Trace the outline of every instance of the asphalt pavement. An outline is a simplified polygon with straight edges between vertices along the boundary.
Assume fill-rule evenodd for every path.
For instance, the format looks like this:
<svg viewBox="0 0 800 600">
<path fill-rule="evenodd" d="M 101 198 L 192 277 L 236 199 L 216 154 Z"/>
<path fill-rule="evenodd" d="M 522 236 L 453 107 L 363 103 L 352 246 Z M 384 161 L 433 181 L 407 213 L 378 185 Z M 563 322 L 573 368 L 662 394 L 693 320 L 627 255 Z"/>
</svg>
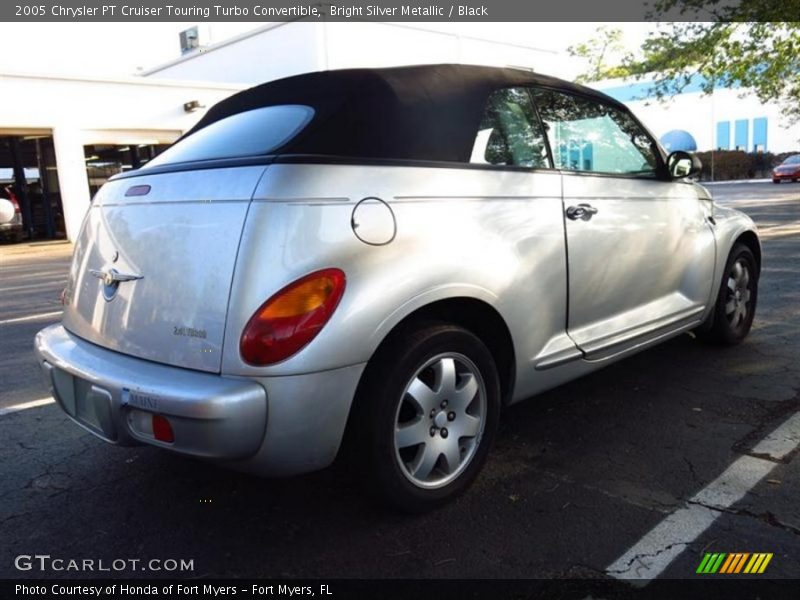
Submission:
<svg viewBox="0 0 800 600">
<path fill-rule="evenodd" d="M 259 479 L 147 447 L 112 448 L 76 426 L 52 403 L 33 359 L 32 342 L 36 331 L 58 320 L 59 300 L 69 262 L 69 245 L 0 247 L 0 577 L 84 577 L 93 573 L 21 571 L 14 566 L 16 556 L 42 554 L 68 559 L 191 559 L 193 568 L 186 573 L 129 569 L 111 575 L 146 577 L 173 575 L 198 577 L 530 578 L 645 577 L 692 578 L 705 553 L 773 553 L 764 577 L 800 578 L 800 462 L 791 443 L 783 455 L 764 455 L 759 444 L 800 409 L 800 184 L 745 183 L 710 186 L 719 201 L 750 213 L 760 227 L 765 250 L 755 328 L 744 344 L 731 348 L 709 347 L 686 335 L 506 410 L 496 445 L 480 478 L 469 492 L 453 504 L 426 516 L 406 517 L 378 508 L 362 495 L 353 474 L 338 466 L 316 474 L 279 480 Z M 765 473 L 735 495 L 725 475 L 752 463 Z M 694 520 L 709 519 L 701 529 Z"/>
</svg>

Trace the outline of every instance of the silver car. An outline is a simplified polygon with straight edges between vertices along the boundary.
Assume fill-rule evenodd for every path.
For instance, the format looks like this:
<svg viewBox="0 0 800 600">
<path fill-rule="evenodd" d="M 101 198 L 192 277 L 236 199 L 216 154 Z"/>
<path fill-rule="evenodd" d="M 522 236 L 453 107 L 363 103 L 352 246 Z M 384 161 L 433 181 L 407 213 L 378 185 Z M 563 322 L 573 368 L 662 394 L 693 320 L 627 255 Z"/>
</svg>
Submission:
<svg viewBox="0 0 800 600">
<path fill-rule="evenodd" d="M 318 72 L 280 80 L 244 91 L 214 106 L 194 128 L 144 168 L 114 177 L 96 196 L 75 247 L 61 322 L 37 334 L 35 351 L 59 404 L 77 424 L 116 445 L 147 444 L 262 475 L 287 475 L 322 469 L 341 453 L 363 473 L 369 488 L 402 510 L 421 512 L 445 503 L 469 486 L 486 460 L 503 408 L 685 332 L 722 344 L 738 344 L 751 329 L 762 253 L 753 221 L 740 212 L 714 204 L 706 189 L 690 180 L 700 162 L 684 152 L 667 153 L 624 105 L 591 89 L 521 70 L 455 65 Z"/>
</svg>

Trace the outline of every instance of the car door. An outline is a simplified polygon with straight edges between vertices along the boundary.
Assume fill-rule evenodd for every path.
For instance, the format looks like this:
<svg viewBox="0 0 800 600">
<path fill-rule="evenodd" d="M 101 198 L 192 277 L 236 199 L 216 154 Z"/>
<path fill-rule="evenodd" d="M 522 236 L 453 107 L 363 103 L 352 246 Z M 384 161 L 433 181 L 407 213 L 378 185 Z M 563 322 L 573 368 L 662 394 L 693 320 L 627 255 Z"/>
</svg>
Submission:
<svg viewBox="0 0 800 600">
<path fill-rule="evenodd" d="M 549 380 L 534 369 L 578 358 L 581 354 L 565 332 L 567 313 L 567 267 L 564 240 L 561 174 L 553 168 L 542 123 L 535 111 L 528 87 L 509 87 L 495 90 L 489 97 L 476 135 L 470 161 L 473 173 L 481 173 L 481 185 L 470 194 L 482 194 L 481 233 L 474 241 L 488 250 L 493 239 L 501 239 L 506 258 L 493 265 L 491 271 L 497 275 L 508 274 L 507 284 L 495 288 L 499 292 L 496 306 L 505 319 L 514 341 L 517 363 L 516 400 L 546 388 Z"/>
<path fill-rule="evenodd" d="M 591 98 L 539 88 L 532 93 L 546 129 L 556 168 L 561 169 L 568 266 L 568 333 L 588 359 L 610 356 L 650 338 L 655 338 L 698 321 L 710 299 L 716 247 L 705 209 L 692 183 L 664 178 L 662 159 L 653 139 L 626 110 Z"/>
</svg>

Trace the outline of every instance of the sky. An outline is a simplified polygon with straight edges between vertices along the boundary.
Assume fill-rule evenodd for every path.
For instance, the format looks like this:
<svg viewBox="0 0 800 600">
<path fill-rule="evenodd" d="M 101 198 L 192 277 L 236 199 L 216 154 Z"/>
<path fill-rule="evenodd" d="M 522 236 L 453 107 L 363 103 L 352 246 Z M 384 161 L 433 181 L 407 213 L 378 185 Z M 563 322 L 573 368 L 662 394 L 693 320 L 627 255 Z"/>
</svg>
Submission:
<svg viewBox="0 0 800 600">
<path fill-rule="evenodd" d="M 0 71 L 110 77 L 125 77 L 180 57 L 179 32 L 198 23 L 0 23 Z M 564 53 L 567 47 L 592 37 L 598 25 L 609 25 L 623 30 L 626 44 L 632 49 L 637 48 L 654 26 L 649 23 L 440 23 L 418 24 L 426 28 L 520 44 Z M 206 23 L 201 26 L 208 42 L 215 43 L 263 25 L 264 23 Z M 330 25 L 346 27 L 357 27 L 358 23 L 338 23 Z"/>
</svg>

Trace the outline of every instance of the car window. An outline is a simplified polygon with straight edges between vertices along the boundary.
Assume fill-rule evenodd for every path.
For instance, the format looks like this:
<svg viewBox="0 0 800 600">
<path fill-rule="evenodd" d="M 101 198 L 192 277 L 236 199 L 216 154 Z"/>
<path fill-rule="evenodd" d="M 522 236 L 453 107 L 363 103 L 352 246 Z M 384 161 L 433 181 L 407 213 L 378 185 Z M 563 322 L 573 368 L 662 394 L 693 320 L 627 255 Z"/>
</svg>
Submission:
<svg viewBox="0 0 800 600">
<path fill-rule="evenodd" d="M 532 96 L 547 131 L 556 168 L 566 170 L 650 176 L 655 176 L 658 164 L 656 148 L 653 141 L 628 113 L 613 107 L 581 97 L 550 90 L 534 90 Z"/>
<path fill-rule="evenodd" d="M 535 111 L 527 88 L 505 88 L 493 92 L 489 98 L 474 144 L 470 163 L 521 166 L 533 168 L 550 168 L 547 151 L 541 124 Z"/>
<path fill-rule="evenodd" d="M 782 164 L 787 165 L 800 164 L 800 155 L 794 155 L 785 159 Z"/>
<path fill-rule="evenodd" d="M 278 105 L 254 109 L 231 115 L 213 123 L 178 141 L 147 164 L 145 168 L 159 165 L 193 161 L 264 155 L 284 145 L 298 134 L 308 123 L 314 115 L 314 110 L 308 106 L 298 105 Z"/>
</svg>

